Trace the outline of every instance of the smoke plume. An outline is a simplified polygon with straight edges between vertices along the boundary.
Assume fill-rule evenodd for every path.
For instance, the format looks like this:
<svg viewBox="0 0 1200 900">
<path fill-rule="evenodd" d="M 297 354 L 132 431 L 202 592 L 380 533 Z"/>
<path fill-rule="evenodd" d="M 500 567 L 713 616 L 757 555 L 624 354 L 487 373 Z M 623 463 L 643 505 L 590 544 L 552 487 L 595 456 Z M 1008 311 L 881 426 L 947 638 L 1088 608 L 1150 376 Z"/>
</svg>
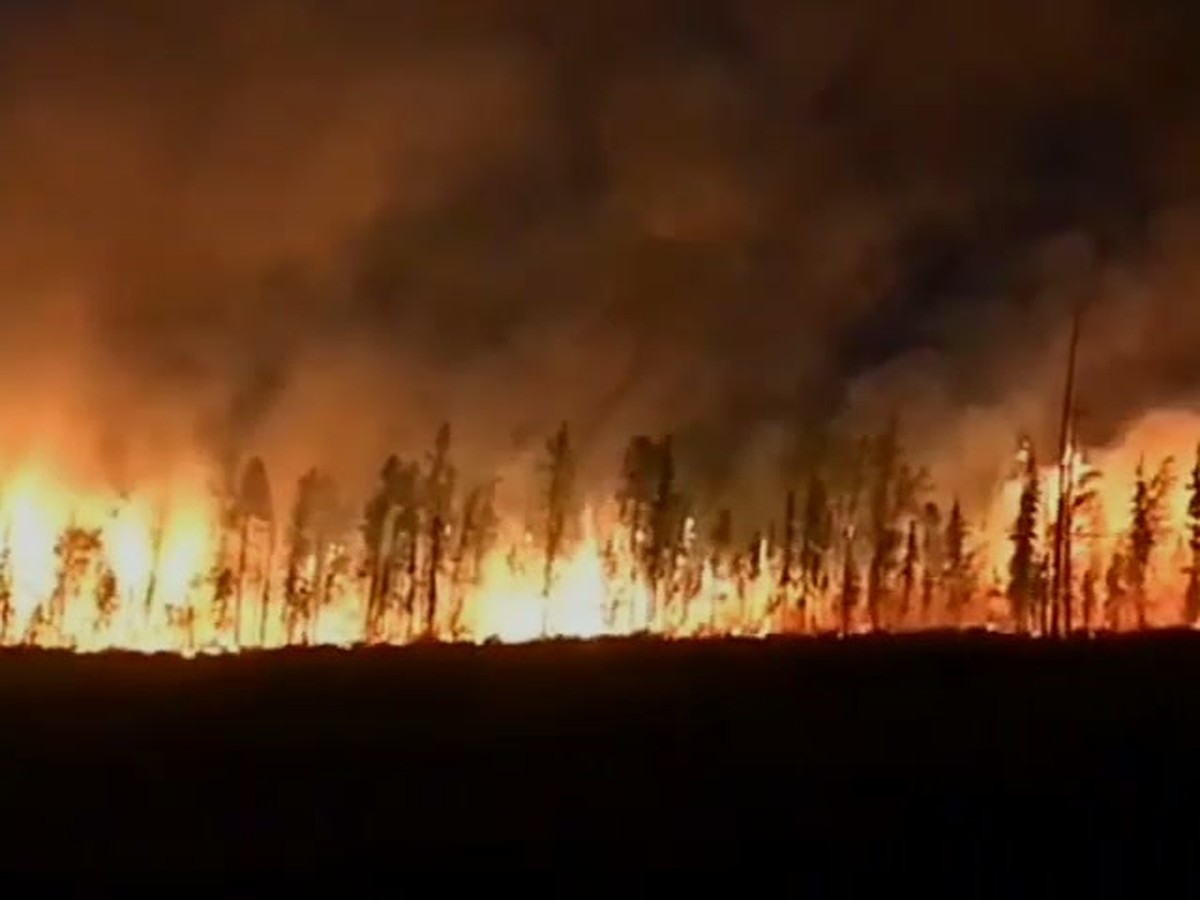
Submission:
<svg viewBox="0 0 1200 900">
<path fill-rule="evenodd" d="M 67 456 L 71 465 L 133 473 L 201 453 L 261 452 L 282 479 L 315 462 L 362 481 L 389 450 L 418 453 L 443 419 L 453 422 L 460 461 L 472 472 L 507 471 L 536 452 L 559 419 L 572 422 L 591 478 L 608 475 L 633 431 L 674 431 L 691 479 L 714 494 L 770 495 L 763 482 L 796 473 L 830 422 L 857 429 L 895 412 L 946 489 L 969 491 L 988 479 L 1019 431 L 1052 433 L 1070 309 L 1087 298 L 1080 392 L 1088 440 L 1109 442 L 1148 408 L 1193 403 L 1200 381 L 1194 366 L 1197 211 L 1196 14 L 1186 3 L 1070 0 L 1054 3 L 699 2 L 405 2 L 254 0 L 162 4 L 115 0 L 107 4 L 55 3 L 6 10 L 0 59 L 0 279 L 4 292 L 0 411 L 7 451 L 40 448 Z"/>
</svg>

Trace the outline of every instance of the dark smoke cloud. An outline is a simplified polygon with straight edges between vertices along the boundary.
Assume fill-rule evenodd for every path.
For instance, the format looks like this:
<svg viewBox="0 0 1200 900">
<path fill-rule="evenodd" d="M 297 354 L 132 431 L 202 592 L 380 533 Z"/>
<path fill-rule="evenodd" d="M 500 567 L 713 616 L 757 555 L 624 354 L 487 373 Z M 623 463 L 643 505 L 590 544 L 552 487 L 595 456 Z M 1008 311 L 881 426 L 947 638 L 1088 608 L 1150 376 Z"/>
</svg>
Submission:
<svg viewBox="0 0 1200 900">
<path fill-rule="evenodd" d="M 956 490 L 984 478 L 1017 427 L 1045 431 L 1057 402 L 1065 312 L 1082 292 L 1092 297 L 1083 367 L 1088 428 L 1103 441 L 1148 404 L 1188 402 L 1192 395 L 1194 193 L 1200 122 L 1194 111 L 1196 15 L 1187 4 L 1068 0 L 1052 4 L 921 2 L 475 3 L 127 2 L 42 4 L 7 13 L 0 80 L 0 267 L 5 289 L 1 358 L 6 432 L 141 463 L 204 446 L 264 450 L 283 478 L 316 461 L 365 479 L 385 451 L 423 447 L 443 417 L 455 423 L 464 464 L 479 471 L 523 463 L 560 418 L 574 422 L 591 472 L 608 473 L 632 430 L 676 431 L 692 478 L 713 492 L 765 498 L 785 467 L 802 463 L 831 416 L 856 426 L 897 410 L 908 422 L 913 444 Z"/>
</svg>

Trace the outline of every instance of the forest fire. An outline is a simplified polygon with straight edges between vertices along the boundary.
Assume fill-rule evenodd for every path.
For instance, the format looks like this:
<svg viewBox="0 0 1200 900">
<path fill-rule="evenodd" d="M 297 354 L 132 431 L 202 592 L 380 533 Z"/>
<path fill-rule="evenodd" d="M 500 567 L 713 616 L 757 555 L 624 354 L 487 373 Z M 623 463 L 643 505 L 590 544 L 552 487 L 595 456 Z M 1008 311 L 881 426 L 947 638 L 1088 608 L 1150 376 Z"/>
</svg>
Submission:
<svg viewBox="0 0 1200 900">
<path fill-rule="evenodd" d="M 930 499 L 927 474 L 903 462 L 894 428 L 859 443 L 849 479 L 813 474 L 804 489 L 781 497 L 781 523 L 735 543 L 729 513 L 721 513 L 706 534 L 676 485 L 670 439 L 635 438 L 626 454 L 620 495 L 605 502 L 576 503 L 566 426 L 549 443 L 546 488 L 536 522 L 501 522 L 493 509 L 492 484 L 458 495 L 447 428 L 426 462 L 385 461 L 378 490 L 360 516 L 346 510 L 329 479 L 314 469 L 301 480 L 288 516 L 277 515 L 263 462 L 251 459 L 225 497 L 196 474 L 143 494 L 79 490 L 46 465 L 25 465 L 12 471 L 0 490 L 0 565 L 3 642 L 96 651 L 117 648 L 190 654 L 300 644 L 404 643 L 420 639 L 519 642 L 546 638 L 648 633 L 669 637 L 913 630 L 938 626 L 1046 633 L 1058 465 L 1040 465 L 1027 441 L 1021 445 L 1012 474 L 977 527 L 957 501 L 945 513 Z M 1122 630 L 1196 622 L 1200 609 L 1196 556 L 1200 554 L 1200 466 L 1188 482 L 1175 474 L 1187 422 L 1147 418 L 1122 447 L 1090 456 L 1072 448 L 1069 533 L 1058 591 L 1071 630 Z"/>
</svg>

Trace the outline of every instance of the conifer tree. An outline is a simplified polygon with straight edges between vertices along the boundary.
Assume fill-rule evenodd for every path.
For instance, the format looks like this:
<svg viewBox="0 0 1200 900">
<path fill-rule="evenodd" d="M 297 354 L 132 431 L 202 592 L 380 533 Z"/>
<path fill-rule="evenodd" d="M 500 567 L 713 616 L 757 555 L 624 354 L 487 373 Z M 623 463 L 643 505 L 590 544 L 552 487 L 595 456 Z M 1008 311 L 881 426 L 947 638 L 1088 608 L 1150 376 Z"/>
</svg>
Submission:
<svg viewBox="0 0 1200 900">
<path fill-rule="evenodd" d="M 400 552 L 414 552 L 418 529 L 417 491 L 418 469 L 416 465 L 403 463 L 393 454 L 388 457 L 380 471 L 378 487 L 365 508 L 362 527 L 366 552 L 365 567 L 369 577 L 367 604 L 367 629 L 369 635 L 374 629 L 380 616 L 385 614 L 388 601 L 392 594 L 394 569 Z"/>
<path fill-rule="evenodd" d="M 859 603 L 861 591 L 856 545 L 859 535 L 859 524 L 863 491 L 866 487 L 871 448 L 870 440 L 860 438 L 852 447 L 845 462 L 846 468 L 843 474 L 845 488 L 840 492 L 836 514 L 837 528 L 841 538 L 842 572 L 839 599 L 842 634 L 848 633 Z"/>
<path fill-rule="evenodd" d="M 1079 541 L 1092 542 L 1100 535 L 1102 512 L 1098 489 L 1101 473 L 1092 467 L 1081 472 L 1075 480 L 1071 493 L 1071 503 L 1068 517 L 1069 529 L 1065 536 L 1065 552 L 1063 557 L 1062 600 L 1070 623 L 1074 599 L 1074 548 Z M 1084 572 L 1081 588 L 1083 592 L 1083 630 L 1091 631 L 1096 609 L 1097 560 L 1093 551 L 1092 558 Z"/>
<path fill-rule="evenodd" d="M 786 494 L 785 501 L 782 546 L 782 555 L 780 571 L 780 587 L 785 593 L 791 585 L 793 580 L 794 555 L 796 540 L 796 495 L 794 489 L 789 489 Z"/>
<path fill-rule="evenodd" d="M 284 597 L 290 634 L 292 624 L 300 612 L 308 610 L 309 594 L 313 586 L 302 584 L 302 574 L 306 559 L 311 555 L 319 552 L 313 535 L 318 493 L 318 472 L 314 468 L 305 473 L 297 484 L 296 495 L 289 518 L 285 540 L 287 555 L 285 566 Z"/>
<path fill-rule="evenodd" d="M 871 551 L 867 582 L 867 607 L 871 630 L 879 630 L 881 623 L 881 608 L 889 588 L 889 580 L 900 538 L 893 522 L 892 498 L 896 488 L 900 454 L 897 421 L 892 419 L 885 430 L 875 439 L 872 456 L 873 480 L 870 499 Z"/>
<path fill-rule="evenodd" d="M 805 497 L 800 556 L 800 569 L 802 585 L 802 601 L 808 608 L 825 592 L 827 584 L 826 559 L 831 549 L 834 535 L 832 514 L 826 485 L 819 472 L 813 471 Z"/>
<path fill-rule="evenodd" d="M 635 541 L 644 536 L 644 531 L 649 525 L 649 519 L 656 482 L 656 461 L 657 449 L 653 440 L 645 435 L 638 435 L 631 440 L 623 459 L 621 488 L 618 495 L 621 521 L 630 532 Z"/>
<path fill-rule="evenodd" d="M 1141 460 L 1136 473 L 1130 540 L 1129 574 L 1140 628 L 1144 628 L 1147 623 L 1146 607 L 1148 602 L 1147 589 L 1151 558 L 1167 529 L 1166 514 L 1166 502 L 1175 482 L 1172 457 L 1167 457 L 1160 464 L 1154 475 L 1147 480 Z"/>
<path fill-rule="evenodd" d="M 757 580 L 762 572 L 761 561 L 761 551 L 766 540 L 761 531 L 755 529 L 744 551 L 744 565 L 743 570 L 749 583 Z"/>
<path fill-rule="evenodd" d="M 426 624 L 426 635 L 431 638 L 436 635 L 437 618 L 439 599 L 439 578 L 443 556 L 443 542 L 445 534 L 445 522 L 440 515 L 435 514 L 431 522 L 430 531 L 430 569 L 427 583 Z"/>
<path fill-rule="evenodd" d="M 339 523 L 339 512 L 335 486 L 330 476 L 315 468 L 309 470 L 300 480 L 292 518 L 286 594 L 294 605 L 293 618 L 302 617 L 305 623 L 306 640 L 316 640 L 320 613 L 325 601 L 329 585 L 329 547 Z M 301 582 L 300 573 L 309 557 L 314 559 L 312 578 L 306 583 Z"/>
<path fill-rule="evenodd" d="M 274 514 L 270 488 L 264 464 L 259 457 L 251 457 L 243 471 L 238 496 L 237 514 L 239 519 L 240 541 L 238 568 L 236 577 L 234 621 L 234 641 L 240 645 L 242 632 L 244 580 L 250 556 L 248 549 L 255 524 L 264 525 L 269 529 L 269 541 L 266 566 L 268 573 L 274 544 Z M 261 609 L 264 620 L 269 578 L 263 578 L 264 592 Z"/>
<path fill-rule="evenodd" d="M 649 567 L 650 583 L 656 607 L 651 614 L 658 615 L 657 605 L 660 599 L 669 604 L 673 598 L 670 589 L 675 580 L 676 566 L 683 523 L 683 499 L 676 489 L 676 467 L 673 439 L 668 434 L 658 442 L 654 463 L 656 468 L 651 514 L 651 538 L 649 550 Z"/>
<path fill-rule="evenodd" d="M 436 434 L 434 448 L 429 457 L 427 474 L 423 486 L 423 504 L 426 513 L 430 518 L 439 517 L 445 522 L 450 515 L 457 475 L 457 470 L 450 461 L 451 431 L 448 423 L 443 423 Z"/>
<path fill-rule="evenodd" d="M 843 561 L 839 603 L 840 611 L 840 630 L 843 637 L 850 633 L 854 612 L 857 606 L 859 590 L 857 565 L 854 547 L 854 530 L 852 525 L 846 527 L 843 536 Z"/>
<path fill-rule="evenodd" d="M 1107 627 L 1111 630 L 1117 630 L 1120 624 L 1121 612 L 1124 608 L 1127 599 L 1126 576 L 1128 567 L 1126 554 L 1117 548 L 1113 554 L 1105 573 L 1105 598 Z"/>
<path fill-rule="evenodd" d="M 474 487 L 468 494 L 464 502 L 457 546 L 454 553 L 450 582 L 454 605 L 451 619 L 450 630 L 453 635 L 459 635 L 465 598 L 464 593 L 468 592 L 469 586 L 477 583 L 485 555 L 493 542 L 496 523 L 493 502 L 495 480 L 488 483 Z"/>
<path fill-rule="evenodd" d="M 968 536 L 966 523 L 960 500 L 956 497 L 953 502 L 946 526 L 944 542 L 946 575 L 945 579 L 948 610 L 956 617 L 967 604 L 973 589 L 971 568 L 973 563 L 967 547 Z"/>
<path fill-rule="evenodd" d="M 390 550 L 389 540 L 393 535 L 389 534 L 387 527 L 389 515 L 398 501 L 399 488 L 403 466 L 399 459 L 394 453 L 387 457 L 380 471 L 378 486 L 365 507 L 362 527 L 367 556 L 367 570 L 373 573 L 381 559 L 387 556 Z"/>
<path fill-rule="evenodd" d="M 476 577 L 482 567 L 486 555 L 494 543 L 499 522 L 495 510 L 495 492 L 498 480 L 493 479 L 472 489 L 464 504 L 460 544 L 456 559 L 460 574 L 469 561 Z"/>
<path fill-rule="evenodd" d="M 733 531 L 732 512 L 727 508 L 719 508 L 707 537 L 707 564 L 712 572 L 723 572 L 729 563 L 733 540 Z M 716 618 L 718 613 L 717 604 L 715 600 L 710 606 L 710 627 L 715 627 Z"/>
<path fill-rule="evenodd" d="M 1014 620 L 1019 630 L 1028 629 L 1032 614 L 1036 611 L 1040 612 L 1038 584 L 1039 571 L 1038 566 L 1037 530 L 1039 521 L 1041 492 L 1036 457 L 1031 442 L 1023 441 L 1021 451 L 1021 487 L 1016 518 L 1010 538 L 1014 547 L 1010 559 L 1007 593 Z"/>
<path fill-rule="evenodd" d="M 923 507 L 921 518 L 923 536 L 920 554 L 923 560 L 921 590 L 921 617 L 923 622 L 927 622 L 933 607 L 933 603 L 942 576 L 946 569 L 944 534 L 940 509 L 936 503 L 930 502 Z"/>
<path fill-rule="evenodd" d="M 427 638 L 435 635 L 439 597 L 438 582 L 443 562 L 443 551 L 446 528 L 451 512 L 457 473 L 449 458 L 451 431 L 448 423 L 443 423 L 436 435 L 434 448 L 429 458 L 428 469 L 422 490 L 424 512 L 428 519 L 429 554 L 426 581 L 426 614 L 425 631 Z"/>
<path fill-rule="evenodd" d="M 892 503 L 893 540 L 900 555 L 901 587 L 899 617 L 902 622 L 910 615 L 921 554 L 917 521 L 924 511 L 923 499 L 930 490 L 930 480 L 928 470 L 923 467 L 915 468 L 907 464 L 902 464 L 898 471 Z M 904 570 L 907 564 L 912 571 L 906 575 Z"/>
<path fill-rule="evenodd" d="M 1187 513 L 1188 546 L 1190 553 L 1190 563 L 1187 570 L 1188 580 L 1185 598 L 1185 624 L 1195 625 L 1200 617 L 1200 447 L 1198 445 L 1189 483 L 1189 493 Z"/>
<path fill-rule="evenodd" d="M 916 575 L 919 558 L 919 549 L 917 523 L 913 517 L 908 524 L 901 573 L 902 586 L 900 616 L 902 621 L 906 620 L 910 613 L 916 580 Z"/>
<path fill-rule="evenodd" d="M 657 585 L 664 575 L 674 554 L 675 537 L 673 516 L 676 497 L 674 490 L 675 466 L 672 438 L 668 435 L 657 444 L 653 460 L 655 477 L 651 511 L 650 574 L 652 586 Z"/>
<path fill-rule="evenodd" d="M 1130 553 L 1128 564 L 1129 583 L 1135 606 L 1139 628 L 1144 628 L 1146 623 L 1146 582 L 1150 558 L 1155 542 L 1153 526 L 1153 499 L 1151 486 L 1145 475 L 1144 460 L 1139 460 L 1135 476 L 1134 495 L 1131 508 Z"/>
<path fill-rule="evenodd" d="M 699 551 L 699 542 L 697 538 L 696 515 L 693 501 L 689 498 L 681 501 L 681 515 L 682 521 L 680 534 L 678 558 L 681 569 L 677 582 L 684 608 L 683 613 L 684 621 L 688 621 L 688 609 L 703 581 L 704 568 L 702 555 Z"/>
<path fill-rule="evenodd" d="M 548 597 L 551 590 L 554 567 L 563 548 L 574 488 L 574 462 L 566 423 L 563 423 L 547 445 L 548 457 L 547 517 L 545 535 L 543 594 Z"/>
<path fill-rule="evenodd" d="M 653 606 L 657 605 L 660 584 L 672 582 L 680 535 L 682 499 L 675 489 L 675 462 L 672 438 L 668 436 L 656 441 L 646 436 L 636 436 L 630 442 L 623 459 L 622 482 L 618 497 L 620 520 L 632 538 L 634 557 L 651 590 Z M 652 607 L 651 618 L 657 615 L 658 610 Z"/>
</svg>

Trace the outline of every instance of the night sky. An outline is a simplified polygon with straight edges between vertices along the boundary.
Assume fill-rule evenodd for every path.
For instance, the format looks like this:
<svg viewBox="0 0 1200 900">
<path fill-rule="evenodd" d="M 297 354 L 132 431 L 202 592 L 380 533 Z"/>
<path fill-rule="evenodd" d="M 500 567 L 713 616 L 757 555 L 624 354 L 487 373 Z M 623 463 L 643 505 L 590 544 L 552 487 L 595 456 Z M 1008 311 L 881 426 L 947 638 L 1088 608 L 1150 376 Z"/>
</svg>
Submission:
<svg viewBox="0 0 1200 900">
<path fill-rule="evenodd" d="M 0 375 L 31 387 L 0 404 L 2 424 L 27 423 L 31 403 L 48 434 L 67 420 L 88 422 L 80 445 L 121 443 L 171 446 L 232 439 L 293 469 L 312 461 L 360 469 L 389 449 L 425 443 L 442 417 L 454 421 L 468 465 L 503 466 L 565 417 L 602 470 L 635 430 L 674 431 L 695 482 L 751 494 L 806 457 L 829 421 L 853 428 L 899 411 L 919 452 L 955 483 L 997 464 L 1019 428 L 1045 434 L 1057 405 L 1067 310 L 1084 294 L 1090 301 L 1080 383 L 1086 430 L 1100 442 L 1145 409 L 1200 397 L 1196 187 L 1200 184 L 1200 15 L 1195 4 L 1157 0 L 838 2 L 300 2 L 75 3 L 10 0 L 0 7 L 0 265 L 6 310 Z"/>
</svg>

